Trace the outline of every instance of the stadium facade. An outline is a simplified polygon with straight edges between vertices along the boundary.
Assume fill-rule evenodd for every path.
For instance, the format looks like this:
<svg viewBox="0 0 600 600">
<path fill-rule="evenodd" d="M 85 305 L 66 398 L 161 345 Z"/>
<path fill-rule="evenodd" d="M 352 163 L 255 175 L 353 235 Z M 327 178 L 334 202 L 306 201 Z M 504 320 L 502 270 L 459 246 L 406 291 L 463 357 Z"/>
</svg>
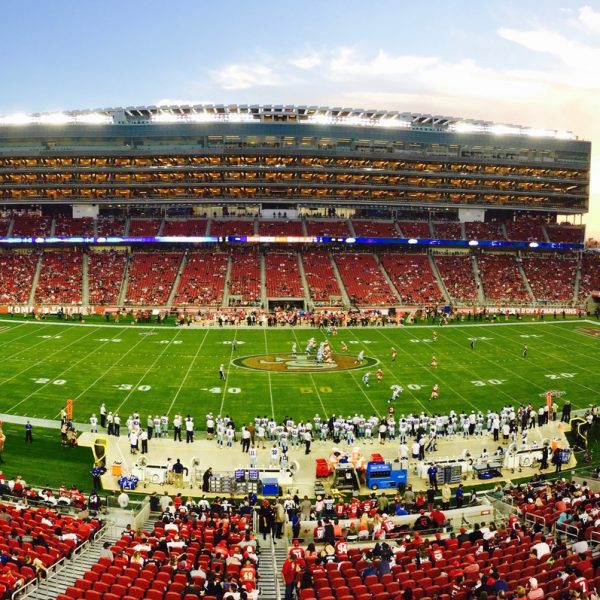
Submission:
<svg viewBox="0 0 600 600">
<path fill-rule="evenodd" d="M 511 252 L 513 276 L 529 291 L 510 299 L 511 284 L 493 299 L 495 303 L 542 302 L 521 271 L 521 251 L 576 253 L 583 249 L 584 232 L 580 219 L 588 211 L 591 145 L 571 133 L 442 116 L 387 111 L 299 106 L 198 105 L 188 106 L 135 107 L 0 117 L 0 245 L 4 259 L 15 249 L 32 252 L 58 245 L 83 254 L 81 278 L 86 280 L 88 251 L 109 245 L 128 245 L 128 252 L 155 250 L 149 244 L 161 243 L 161 248 L 188 252 L 200 243 L 223 244 L 218 251 L 230 252 L 227 243 L 252 242 L 266 255 L 259 259 L 262 292 L 254 292 L 252 303 L 242 294 L 219 293 L 206 304 L 270 304 L 269 284 L 264 273 L 270 266 L 267 254 L 273 250 L 303 253 L 311 242 L 329 250 L 377 243 L 377 253 L 463 251 L 465 260 L 484 248 Z M 350 304 L 371 305 L 420 303 L 406 298 L 394 280 L 401 268 L 381 266 L 379 285 L 391 288 L 374 300 L 344 291 L 344 266 L 330 256 L 340 289 L 315 303 L 312 287 L 299 266 L 303 293 L 288 294 L 304 306 Z M 479 290 L 469 295 L 451 293 L 456 283 L 430 265 L 440 289 L 423 301 L 483 304 L 488 302 L 475 264 L 472 275 Z M 561 296 L 560 303 L 572 305 L 580 300 L 581 256 L 570 255 L 574 268 L 572 287 Z M 31 276 L 28 304 L 41 303 L 35 284 L 51 259 L 45 250 Z M 154 219 L 156 226 L 133 227 L 134 219 Z M 87 305 L 85 280 L 74 303 Z M 119 298 L 127 304 L 127 268 Z M 165 305 L 166 296 L 159 302 L 142 298 L 137 304 Z M 287 271 L 297 258 L 291 256 L 279 266 Z M 67 295 L 52 294 L 54 302 L 67 302 Z M 114 230 L 100 219 L 124 223 Z M 176 280 L 168 304 L 177 303 Z M 287 286 L 275 285 L 278 300 Z M 183 274 L 186 258 L 174 266 Z M 41 222 L 21 222 L 35 214 Z M 231 256 L 224 285 L 229 287 Z M 269 219 L 281 220 L 282 224 L 260 224 Z M 67 222 L 85 219 L 85 227 Z M 323 226 L 306 226 L 319 219 Z M 18 303 L 5 293 L 5 302 Z"/>
</svg>

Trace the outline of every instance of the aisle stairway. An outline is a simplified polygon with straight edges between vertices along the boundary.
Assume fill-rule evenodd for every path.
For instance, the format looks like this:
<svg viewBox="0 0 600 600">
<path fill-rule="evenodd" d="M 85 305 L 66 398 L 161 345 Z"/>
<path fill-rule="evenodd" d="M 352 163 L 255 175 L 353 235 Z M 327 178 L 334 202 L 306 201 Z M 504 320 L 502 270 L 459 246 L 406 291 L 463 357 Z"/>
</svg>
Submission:
<svg viewBox="0 0 600 600">
<path fill-rule="evenodd" d="M 274 540 L 274 545 L 270 540 L 264 541 L 260 538 L 260 560 L 258 570 L 258 584 L 261 591 L 260 600 L 279 600 L 284 596 L 285 585 L 281 576 L 281 570 L 287 555 L 287 545 L 284 539 Z"/>
<path fill-rule="evenodd" d="M 46 600 L 57 597 L 60 594 L 64 593 L 67 588 L 74 585 L 76 580 L 83 577 L 86 572 L 90 570 L 91 566 L 98 561 L 103 544 L 107 541 L 111 543 L 115 542 L 116 538 L 109 536 L 107 532 L 106 535 L 97 536 L 97 538 L 78 554 L 75 554 L 71 560 L 65 560 L 64 567 L 59 570 L 47 579 L 42 581 L 34 590 L 34 591 L 26 596 L 29 600 Z"/>
</svg>

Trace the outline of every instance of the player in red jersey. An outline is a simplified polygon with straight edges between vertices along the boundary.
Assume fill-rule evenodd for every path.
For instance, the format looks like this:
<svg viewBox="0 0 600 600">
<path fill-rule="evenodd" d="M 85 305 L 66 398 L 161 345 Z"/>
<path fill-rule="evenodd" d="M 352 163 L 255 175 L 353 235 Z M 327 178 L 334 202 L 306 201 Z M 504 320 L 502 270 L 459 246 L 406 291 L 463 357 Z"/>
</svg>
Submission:
<svg viewBox="0 0 600 600">
<path fill-rule="evenodd" d="M 378 383 L 379 382 L 381 382 L 383 376 L 383 372 L 381 368 L 379 369 L 378 369 L 376 373 Z"/>
<path fill-rule="evenodd" d="M 430 401 L 432 400 L 436 400 L 438 399 L 439 391 L 439 385 L 437 384 L 435 384 L 432 389 L 430 397 Z"/>
</svg>

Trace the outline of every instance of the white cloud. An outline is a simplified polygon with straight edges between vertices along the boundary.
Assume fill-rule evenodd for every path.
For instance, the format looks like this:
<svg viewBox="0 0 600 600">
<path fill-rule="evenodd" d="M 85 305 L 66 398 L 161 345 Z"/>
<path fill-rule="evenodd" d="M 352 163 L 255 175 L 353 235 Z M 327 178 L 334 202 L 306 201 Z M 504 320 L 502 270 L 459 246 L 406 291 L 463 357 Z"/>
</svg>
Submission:
<svg viewBox="0 0 600 600">
<path fill-rule="evenodd" d="M 328 72 L 331 78 L 337 81 L 368 77 L 387 77 L 407 75 L 430 67 L 439 63 L 439 59 L 435 57 L 408 55 L 400 55 L 394 56 L 380 49 L 374 57 L 370 58 L 353 48 L 343 47 L 334 52 L 328 63 Z"/>
<path fill-rule="evenodd" d="M 596 11 L 590 6 L 586 5 L 579 9 L 579 22 L 588 30 L 593 33 L 600 33 L 600 11 Z"/>
<path fill-rule="evenodd" d="M 282 78 L 270 67 L 263 64 L 231 64 L 218 71 L 212 73 L 214 79 L 224 90 L 240 90 L 254 87 L 271 86 L 278 86 L 283 84 Z"/>
<path fill-rule="evenodd" d="M 321 56 L 316 52 L 311 52 L 303 56 L 299 56 L 290 60 L 289 64 L 299 69 L 305 70 L 309 70 L 321 64 Z"/>
<path fill-rule="evenodd" d="M 502 38 L 516 43 L 530 50 L 554 56 L 566 65 L 576 70 L 588 70 L 592 68 L 597 72 L 600 59 L 600 48 L 591 47 L 570 39 L 557 32 L 544 30 L 521 30 L 506 28 L 499 28 L 498 33 Z"/>
</svg>

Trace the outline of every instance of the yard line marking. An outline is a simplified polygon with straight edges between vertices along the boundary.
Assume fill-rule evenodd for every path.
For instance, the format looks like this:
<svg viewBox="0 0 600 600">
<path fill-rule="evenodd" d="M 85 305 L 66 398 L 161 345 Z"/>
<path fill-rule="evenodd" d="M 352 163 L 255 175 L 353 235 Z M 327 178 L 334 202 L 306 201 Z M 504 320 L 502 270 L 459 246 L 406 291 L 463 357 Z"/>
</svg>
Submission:
<svg viewBox="0 0 600 600">
<path fill-rule="evenodd" d="M 109 342 L 103 342 L 98 346 L 74 363 L 71 363 L 67 369 L 65 369 L 58 374 L 53 376 L 47 383 L 43 384 L 8 410 L 11 411 L 36 394 L 50 385 L 51 385 L 53 380 L 61 378 L 63 375 L 82 362 L 87 360 L 87 358 L 96 352 Z M 91 332 L 79 339 L 85 339 L 94 333 L 92 330 Z M 74 342 L 65 347 L 67 347 L 74 344 Z"/>
<path fill-rule="evenodd" d="M 431 411 L 416 395 L 413 391 L 406 387 L 405 383 L 402 390 L 407 389 L 411 396 L 422 406 L 426 413 Z M 394 347 L 400 347 L 402 351 L 410 356 L 410 354 L 403 349 L 399 343 L 393 341 L 392 339 L 385 335 L 380 331 L 379 334 L 390 342 L 391 342 Z M 401 386 L 402 383 L 397 377 L 395 373 L 394 374 L 395 379 Z M 414 361 L 416 366 L 418 366 L 417 361 Z M 390 366 L 390 371 L 393 372 L 391 368 Z"/>
<path fill-rule="evenodd" d="M 361 384 L 357 382 L 357 381 L 353 373 L 350 369 L 349 373 L 351 377 L 361 392 L 365 397 L 377 415 L 377 416 L 381 418 L 381 413 L 377 409 L 369 397 L 364 390 Z M 322 336 L 327 339 L 325 332 L 320 327 L 319 329 Z M 354 332 L 352 332 L 354 336 L 358 338 Z M 366 347 L 363 343 L 362 345 Z"/>
<path fill-rule="evenodd" d="M 313 374 L 309 371 L 309 375 L 321 405 L 325 415 L 325 418 L 328 419 L 329 417 L 327 411 L 323 402 L 322 397 L 315 382 Z M 294 328 L 292 330 L 293 334 L 298 346 L 298 347 L 302 346 Z"/>
<path fill-rule="evenodd" d="M 11 377 L 0 382 L 0 386 L 20 376 L 20 375 L 46 361 L 51 357 L 65 350 L 71 346 L 86 338 L 95 333 L 93 330 L 84 336 L 78 338 L 72 342 L 64 346 L 47 356 L 32 364 L 28 367 L 17 373 Z M 36 347 L 40 344 L 37 344 L 33 346 L 28 348 L 27 351 L 31 351 L 31 349 Z M 41 387 L 45 387 L 46 383 Z M 42 343 L 49 340 L 44 340 Z"/>
<path fill-rule="evenodd" d="M 0 359 L 11 359 L 24 353 L 28 353 L 34 348 L 51 340 L 48 339 L 43 339 L 43 340 L 33 345 L 29 346 L 25 349 L 13 354 L 9 354 L 8 356 L 0 356 Z M 3 345 L 9 347 L 12 343 L 17 341 L 31 336 L 34 332 L 33 329 L 28 332 L 13 339 L 5 341 Z"/>
<path fill-rule="evenodd" d="M 163 349 L 148 368 L 147 368 L 145 372 L 125 397 L 119 406 L 115 409 L 114 414 L 117 414 L 120 409 L 134 392 L 148 374 L 153 369 L 156 364 L 169 348 L 171 344 L 165 344 Z M 177 332 L 170 341 L 175 340 L 178 336 L 182 329 L 178 329 Z M 145 338 L 142 338 L 142 341 L 145 341 Z"/>
<path fill-rule="evenodd" d="M 223 382 L 223 390 L 221 403 L 218 415 L 223 415 L 223 409 L 225 400 L 225 396 L 229 387 L 228 383 L 229 375 L 231 364 L 233 357 L 234 348 L 234 344 L 232 342 L 231 346 L 230 357 L 229 361 L 227 365 L 225 379 Z M 237 341 L 237 329 L 234 333 L 234 341 Z"/>
<path fill-rule="evenodd" d="M 580 345 L 591 350 L 598 350 L 598 339 L 593 338 L 592 336 L 573 329 L 574 330 L 569 330 L 569 332 L 583 337 L 587 339 L 589 343 L 585 344 L 578 340 L 578 345 Z M 592 360 L 598 362 L 600 361 L 594 358 L 587 352 L 579 352 L 575 350 L 571 350 L 571 353 L 574 354 L 585 357 L 586 361 Z M 555 333 L 550 326 L 546 331 L 551 335 L 563 341 L 564 339 L 561 334 Z M 561 345 L 556 343 L 548 342 L 550 345 L 561 348 Z M 590 373 L 595 375 L 597 372 L 596 370 L 592 371 L 588 370 Z M 584 367 L 579 367 L 577 368 L 584 369 Z M 549 325 L 553 325 L 551 322 Z M 597 328 L 600 332 L 600 328 Z"/>
<path fill-rule="evenodd" d="M 574 367 L 580 370 L 587 371 L 595 375 L 596 371 L 592 372 L 577 364 L 545 352 L 538 348 L 534 348 L 535 352 Z M 593 393 L 596 394 L 598 390 L 589 387 L 583 384 L 579 383 L 573 378 L 572 383 Z M 547 370 L 546 367 L 541 367 L 535 363 L 530 363 L 534 370 Z M 515 341 L 508 337 L 499 335 L 508 341 L 517 344 L 520 342 Z M 516 375 L 529 382 L 532 383 L 530 380 L 518 375 Z M 550 388 L 546 387 L 540 387 L 543 391 Z M 551 344 L 554 346 L 560 347 L 555 344 Z M 512 374 L 516 374 L 514 370 Z"/>
<path fill-rule="evenodd" d="M 190 373 L 194 364 L 207 337 L 210 330 L 207 329 L 203 338 L 189 366 L 173 399 L 166 413 L 168 417 Z"/>
<path fill-rule="evenodd" d="M 271 375 L 269 371 L 267 371 L 269 387 L 270 399 L 271 403 L 272 413 L 273 420 L 277 420 L 275 418 L 275 414 L 273 396 L 271 377 Z M 269 355 L 266 328 L 263 331 L 265 340 L 265 344 L 266 354 Z"/>
<path fill-rule="evenodd" d="M 25 323 L 21 323 L 14 327 L 12 328 L 7 325 L 8 326 L 4 326 L 0 327 L 0 333 L 2 333 L 6 331 L 13 331 L 22 327 L 26 324 Z"/>
<path fill-rule="evenodd" d="M 111 365 L 97 378 L 92 383 L 73 399 L 74 402 L 79 399 L 89 390 L 93 387 L 114 368 L 114 365 Z M 119 362 L 139 345 L 144 340 L 143 338 L 135 344 L 124 354 L 120 356 L 117 362 Z M 116 332 L 112 339 L 122 333 Z M 109 343 L 110 342 L 103 342 L 102 345 Z M 60 411 L 56 416 L 58 417 L 60 415 Z M 125 331 L 126 329 L 124 326 L 123 328 Z"/>
</svg>

